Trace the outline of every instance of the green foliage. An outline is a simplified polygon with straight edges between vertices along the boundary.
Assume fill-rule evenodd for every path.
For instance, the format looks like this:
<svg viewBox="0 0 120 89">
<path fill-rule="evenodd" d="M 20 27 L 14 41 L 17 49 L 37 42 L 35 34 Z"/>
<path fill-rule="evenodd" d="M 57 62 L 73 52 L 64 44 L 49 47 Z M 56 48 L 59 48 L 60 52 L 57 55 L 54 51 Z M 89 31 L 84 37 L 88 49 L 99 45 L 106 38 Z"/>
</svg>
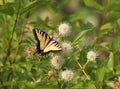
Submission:
<svg viewBox="0 0 120 89">
<path fill-rule="evenodd" d="M 119 9 L 120 4 L 120 0 L 1 0 L 0 3 L 0 89 L 110 89 L 114 88 L 114 82 L 120 82 L 118 78 L 120 75 L 120 7 Z M 42 56 L 38 54 L 35 54 L 36 50 L 31 48 L 36 45 L 36 41 L 33 36 L 30 28 L 38 28 L 44 31 L 50 35 L 52 35 L 55 40 L 59 39 L 59 43 L 68 42 L 72 45 L 70 55 L 65 55 L 61 53 L 51 53 L 45 56 Z M 70 25 L 71 33 L 67 36 L 59 35 L 58 26 L 62 23 L 67 23 Z M 52 58 L 57 55 L 61 56 L 64 60 L 64 64 L 58 69 L 54 68 L 51 63 Z M 66 81 L 61 78 L 61 72 L 65 71 L 66 69 L 70 69 L 74 74 L 73 79 L 69 81 Z M 99 55 L 93 60 L 88 60 L 88 52 L 93 51 Z"/>
<path fill-rule="evenodd" d="M 0 5 L 0 12 L 1 12 L 7 15 L 11 15 L 12 16 L 15 12 L 14 8 L 16 7 L 16 3 L 8 3 L 4 5 Z"/>
</svg>

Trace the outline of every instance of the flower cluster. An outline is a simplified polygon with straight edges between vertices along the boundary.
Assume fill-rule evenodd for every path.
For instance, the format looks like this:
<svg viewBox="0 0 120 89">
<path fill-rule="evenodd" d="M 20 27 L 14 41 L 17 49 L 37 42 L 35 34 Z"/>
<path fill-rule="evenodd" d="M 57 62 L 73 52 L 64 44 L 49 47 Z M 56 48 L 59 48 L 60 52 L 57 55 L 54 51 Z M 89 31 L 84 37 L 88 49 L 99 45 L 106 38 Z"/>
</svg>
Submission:
<svg viewBox="0 0 120 89">
<path fill-rule="evenodd" d="M 67 42 L 65 41 L 61 44 L 62 48 L 62 56 L 58 56 L 58 55 L 53 57 L 51 60 L 51 64 L 53 68 L 58 69 L 62 68 L 63 65 L 65 60 L 61 57 L 64 56 L 69 56 L 72 52 L 72 47 L 70 42 Z M 61 24 L 60 24 L 58 28 L 59 32 L 59 34 L 63 36 L 67 36 L 70 35 L 71 29 L 70 25 L 67 23 L 63 23 Z M 74 73 L 70 70 L 65 69 L 67 70 L 62 71 L 60 75 L 61 79 L 65 81 L 69 81 L 73 79 L 73 77 Z"/>
<path fill-rule="evenodd" d="M 63 63 L 64 65 L 66 60 L 64 60 L 64 56 L 66 59 L 66 56 L 70 56 L 73 50 L 73 48 L 70 42 L 69 41 L 65 41 L 65 39 L 62 44 L 61 42 L 62 51 L 62 55 L 57 55 L 51 58 L 50 62 L 52 67 L 55 69 L 60 70 L 62 70 L 63 66 L 64 68 Z M 70 35 L 71 31 L 71 29 L 70 24 L 66 23 L 63 23 L 59 25 L 58 28 L 59 33 L 62 37 L 65 36 L 65 37 Z M 71 70 L 66 69 L 62 71 L 61 72 L 60 74 L 61 80 L 68 81 L 72 80 L 74 75 L 73 71 Z M 95 61 L 96 57 L 97 57 L 97 53 L 94 51 L 89 51 L 86 56 L 88 60 L 88 62 L 91 61 Z M 34 51 L 36 48 L 34 47 L 31 47 L 27 48 L 27 51 L 28 55 L 32 55 Z M 57 32 L 55 35 L 56 39 L 58 36 Z M 51 72 L 48 73 L 51 75 Z M 30 28 L 32 28 L 31 26 Z"/>
</svg>

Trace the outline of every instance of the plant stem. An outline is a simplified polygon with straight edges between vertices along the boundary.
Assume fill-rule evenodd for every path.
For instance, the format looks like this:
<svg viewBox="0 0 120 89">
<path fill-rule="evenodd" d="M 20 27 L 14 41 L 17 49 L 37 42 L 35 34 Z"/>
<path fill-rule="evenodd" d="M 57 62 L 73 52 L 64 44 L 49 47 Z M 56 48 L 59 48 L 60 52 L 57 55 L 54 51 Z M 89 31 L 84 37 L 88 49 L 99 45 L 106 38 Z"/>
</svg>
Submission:
<svg viewBox="0 0 120 89">
<path fill-rule="evenodd" d="M 5 28 L 6 29 L 7 17 L 8 16 L 4 15 L 4 19 L 3 28 L 3 32 Z M 2 0 L 3 5 L 5 5 L 5 0 Z"/>
<path fill-rule="evenodd" d="M 14 64 L 16 60 L 17 54 L 18 56 L 19 47 L 21 43 L 23 36 L 24 31 L 25 29 L 25 25 L 26 25 L 28 21 L 29 13 L 27 13 L 27 15 L 24 21 L 23 28 L 22 28 L 20 37 L 18 42 L 18 46 L 15 52 L 15 56 L 13 60 L 13 62 L 10 62 L 10 66 L 12 66 L 12 64 Z M 10 69 L 10 73 L 8 75 L 7 79 L 8 81 L 11 77 L 12 76 L 14 75 L 12 67 Z"/>
<path fill-rule="evenodd" d="M 90 80 L 89 76 L 87 74 L 84 69 L 78 61 L 76 60 L 77 63 L 80 68 L 88 80 Z"/>
<path fill-rule="evenodd" d="M 59 75 L 58 70 L 55 70 L 57 75 L 56 77 L 55 75 L 57 83 L 59 89 L 61 89 L 61 85 L 59 81 L 59 76 L 58 78 Z"/>
<path fill-rule="evenodd" d="M 89 76 L 87 74 L 84 69 L 78 61 L 77 59 L 76 61 L 77 63 L 80 68 L 88 80 L 90 80 Z M 93 83 L 94 89 L 97 89 L 95 85 Z"/>
<path fill-rule="evenodd" d="M 59 80 L 57 78 L 57 84 L 58 82 L 59 89 L 61 89 L 61 86 Z"/>
<path fill-rule="evenodd" d="M 26 24 L 27 24 L 30 12 L 28 12 L 24 21 L 24 22 L 21 32 L 20 37 L 18 41 L 18 46 L 15 52 L 15 56 L 13 60 L 13 63 L 15 63 L 16 59 L 17 56 L 19 51 L 19 47 L 21 43 L 24 33 Z"/>
<path fill-rule="evenodd" d="M 101 25 L 103 25 L 105 23 L 105 19 L 106 19 L 108 13 L 108 9 L 110 5 L 110 0 L 107 0 L 107 4 L 105 10 L 105 12 L 102 17 L 101 21 Z"/>
<path fill-rule="evenodd" d="M 64 83 L 64 81 L 61 85 L 61 89 L 63 89 Z"/>
<path fill-rule="evenodd" d="M 7 59 L 10 55 L 11 51 L 11 45 L 13 38 L 16 27 L 19 15 L 21 6 L 21 0 L 19 0 L 18 11 L 16 14 L 16 16 L 13 28 L 10 39 L 9 38 L 8 47 L 6 52 L 6 56 L 5 59 L 4 64 L 6 64 Z"/>
</svg>

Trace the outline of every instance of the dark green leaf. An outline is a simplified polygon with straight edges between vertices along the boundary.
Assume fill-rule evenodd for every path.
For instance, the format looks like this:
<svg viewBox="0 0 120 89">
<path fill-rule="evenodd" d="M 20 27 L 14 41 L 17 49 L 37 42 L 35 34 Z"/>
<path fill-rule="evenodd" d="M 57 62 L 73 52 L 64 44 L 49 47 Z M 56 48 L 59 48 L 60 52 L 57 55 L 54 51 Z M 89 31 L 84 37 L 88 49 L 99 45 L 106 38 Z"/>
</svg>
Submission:
<svg viewBox="0 0 120 89">
<path fill-rule="evenodd" d="M 113 53 L 114 51 L 115 53 L 120 50 L 120 35 L 116 35 L 113 39 L 112 46 Z"/>
<path fill-rule="evenodd" d="M 113 70 L 114 64 L 114 55 L 111 51 L 109 57 L 109 59 L 107 65 L 107 69 L 109 70 Z"/>
<path fill-rule="evenodd" d="M 12 16 L 15 12 L 14 7 L 16 7 L 16 4 L 14 3 L 8 3 L 4 5 L 0 5 L 0 12 L 1 12 L 7 15 L 11 15 Z"/>
<path fill-rule="evenodd" d="M 68 16 L 66 16 L 65 15 L 64 20 L 68 20 L 72 22 L 77 21 L 81 19 L 87 18 L 86 17 L 88 13 L 86 10 L 82 10 L 80 11 L 79 11 Z"/>
<path fill-rule="evenodd" d="M 97 0 L 84 0 L 84 3 L 89 7 L 91 7 L 101 11 L 103 10 L 103 7 L 99 4 L 95 1 Z"/>
<path fill-rule="evenodd" d="M 96 74 L 96 80 L 99 81 L 103 81 L 106 71 L 106 67 L 103 66 L 103 67 L 97 69 Z"/>
<path fill-rule="evenodd" d="M 21 14 L 25 13 L 31 10 L 33 10 L 33 8 L 43 5 L 49 4 L 49 0 L 38 0 L 36 1 L 35 1 L 31 3 L 27 6 L 21 11 Z"/>
<path fill-rule="evenodd" d="M 91 31 L 91 29 L 87 29 L 89 30 L 84 30 L 78 34 L 75 38 L 73 42 L 73 44 L 78 44 L 80 40 L 87 32 Z"/>
<path fill-rule="evenodd" d="M 103 30 L 107 30 L 111 29 L 112 25 L 111 23 L 107 23 L 103 25 L 102 25 L 100 29 Z"/>
</svg>

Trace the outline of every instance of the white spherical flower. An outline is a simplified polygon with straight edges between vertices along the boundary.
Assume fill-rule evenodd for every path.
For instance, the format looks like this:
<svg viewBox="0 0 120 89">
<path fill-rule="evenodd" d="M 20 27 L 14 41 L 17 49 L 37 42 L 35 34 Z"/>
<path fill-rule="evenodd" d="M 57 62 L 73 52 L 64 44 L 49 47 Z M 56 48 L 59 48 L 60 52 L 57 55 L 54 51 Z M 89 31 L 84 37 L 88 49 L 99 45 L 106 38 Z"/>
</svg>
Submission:
<svg viewBox="0 0 120 89">
<path fill-rule="evenodd" d="M 97 57 L 97 53 L 93 51 L 89 51 L 87 54 L 87 59 L 90 61 L 95 61 L 96 57 Z"/>
<path fill-rule="evenodd" d="M 64 36 L 68 36 L 70 34 L 71 30 L 71 28 L 69 24 L 67 23 L 63 23 L 59 25 L 58 30 L 59 30 L 59 34 L 63 35 Z"/>
<path fill-rule="evenodd" d="M 72 47 L 70 43 L 68 42 L 63 42 L 62 45 L 62 51 L 64 55 L 70 55 L 72 51 Z"/>
<path fill-rule="evenodd" d="M 73 79 L 74 73 L 70 70 L 65 70 L 61 72 L 61 79 L 67 81 L 69 81 Z"/>
<path fill-rule="evenodd" d="M 51 65 L 56 69 L 60 69 L 62 66 L 64 62 L 64 60 L 60 57 L 62 56 L 54 56 L 51 60 Z"/>
</svg>

